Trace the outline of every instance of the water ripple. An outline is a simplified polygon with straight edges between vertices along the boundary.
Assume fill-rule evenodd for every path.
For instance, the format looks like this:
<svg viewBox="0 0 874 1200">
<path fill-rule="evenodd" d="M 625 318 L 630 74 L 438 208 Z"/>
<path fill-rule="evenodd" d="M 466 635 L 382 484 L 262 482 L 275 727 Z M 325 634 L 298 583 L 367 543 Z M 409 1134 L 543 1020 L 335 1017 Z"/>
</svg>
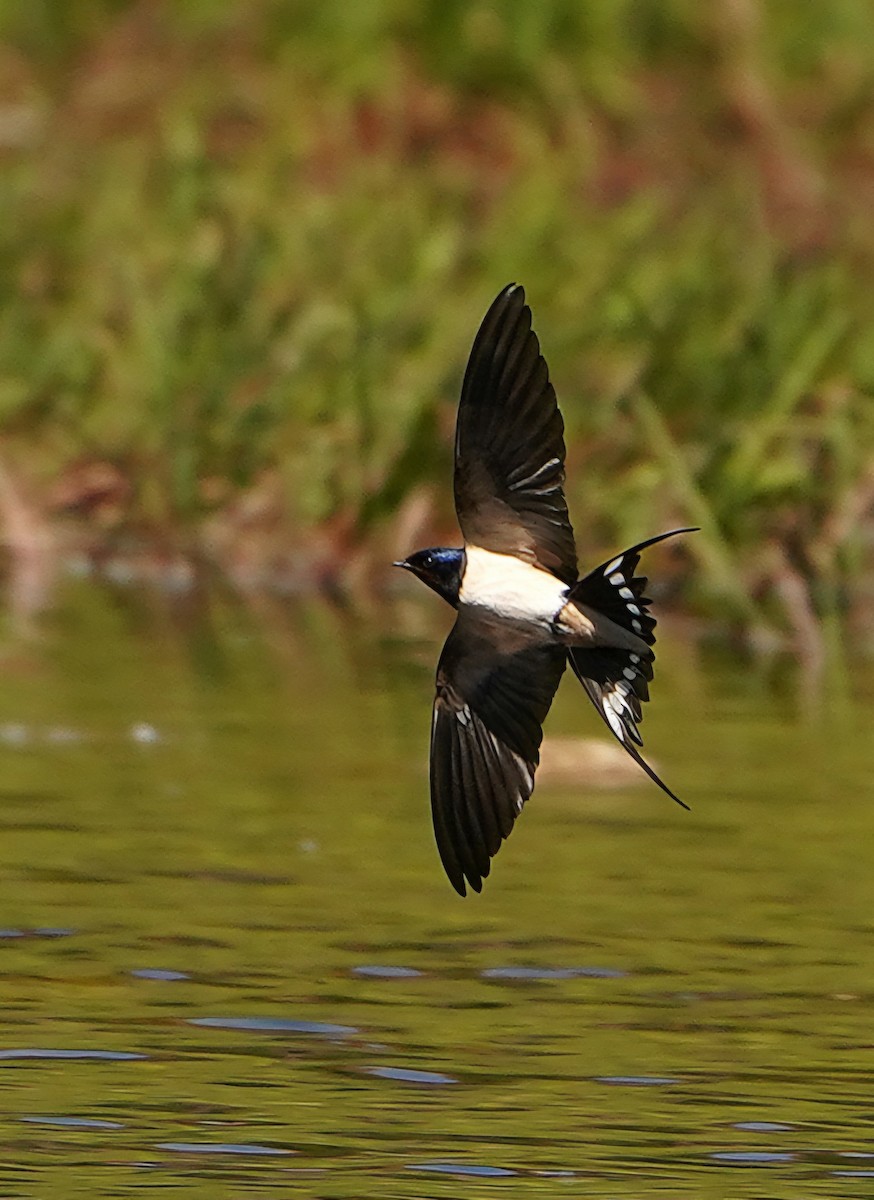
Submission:
<svg viewBox="0 0 874 1200">
<path fill-rule="evenodd" d="M 564 968 L 548 967 L 507 966 L 487 968 L 481 972 L 481 976 L 486 979 L 511 980 L 564 980 L 578 978 L 626 978 L 627 972 L 618 969 L 603 967 L 570 967 Z"/>
<path fill-rule="evenodd" d="M 365 1073 L 381 1078 L 410 1083 L 432 1085 L 449 1085 L 459 1083 L 457 1079 L 444 1073 L 415 1069 L 384 1067 L 364 1067 Z"/>
<path fill-rule="evenodd" d="M 164 1142 L 155 1144 L 157 1149 L 166 1150 L 182 1153 L 203 1154 L 260 1155 L 278 1156 L 283 1155 L 289 1155 L 293 1152 L 286 1149 L 254 1144 L 216 1143 L 212 1142 Z"/>
<path fill-rule="evenodd" d="M 624 1076 L 604 1076 L 594 1077 L 594 1081 L 615 1086 L 630 1086 L 635 1087 L 658 1086 L 667 1086 L 674 1085 L 680 1082 L 679 1078 L 669 1077 L 645 1076 L 636 1076 L 632 1075 Z"/>
<path fill-rule="evenodd" d="M 788 1132 L 793 1130 L 793 1126 L 781 1123 L 764 1121 L 741 1121 L 733 1124 L 733 1128 L 743 1131 L 754 1132 Z"/>
<path fill-rule="evenodd" d="M 149 1057 L 143 1053 L 100 1050 L 81 1050 L 29 1048 L 0 1050 L 0 1059 L 55 1059 L 74 1060 L 83 1059 L 121 1061 L 131 1061 L 144 1060 Z"/>
<path fill-rule="evenodd" d="M 203 1017 L 188 1019 L 188 1023 L 195 1026 L 214 1028 L 265 1032 L 296 1033 L 330 1037 L 341 1037 L 355 1034 L 360 1031 L 355 1027 L 333 1023 L 281 1018 L 227 1017 Z"/>
<path fill-rule="evenodd" d="M 182 972 L 173 970 L 146 968 L 134 969 L 129 972 L 132 977 L 149 980 L 160 981 L 176 981 L 189 980 L 191 976 Z"/>
<path fill-rule="evenodd" d="M 711 1153 L 710 1158 L 719 1162 L 743 1166 L 781 1164 L 795 1161 L 795 1155 L 783 1152 L 749 1151 L 726 1151 Z"/>
<path fill-rule="evenodd" d="M 506 1168 L 472 1164 L 437 1162 L 438 1163 L 409 1164 L 408 1169 L 444 1174 L 483 1177 L 505 1177 L 516 1176 L 517 1172 Z"/>
<path fill-rule="evenodd" d="M 33 937 L 54 939 L 72 936 L 75 931 L 69 928 L 39 927 L 34 929 L 0 928 L 0 939 L 13 939 Z"/>
<path fill-rule="evenodd" d="M 34 1124 L 58 1126 L 75 1129 L 79 1128 L 84 1129 L 115 1130 L 124 1128 L 123 1123 L 107 1120 L 82 1118 L 62 1116 L 24 1116 L 19 1118 L 21 1122 Z"/>
<path fill-rule="evenodd" d="M 399 966 L 362 965 L 351 968 L 352 975 L 369 978 L 401 979 L 421 977 L 423 973 L 416 969 Z"/>
</svg>

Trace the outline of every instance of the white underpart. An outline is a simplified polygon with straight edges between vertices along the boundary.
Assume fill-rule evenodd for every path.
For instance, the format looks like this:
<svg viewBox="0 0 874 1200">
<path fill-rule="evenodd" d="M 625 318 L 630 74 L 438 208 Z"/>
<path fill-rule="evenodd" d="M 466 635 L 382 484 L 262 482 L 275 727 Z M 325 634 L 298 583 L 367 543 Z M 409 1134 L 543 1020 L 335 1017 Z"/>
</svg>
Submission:
<svg viewBox="0 0 874 1200">
<path fill-rule="evenodd" d="M 466 548 L 466 562 L 459 599 L 462 604 L 482 607 L 504 617 L 540 624 L 549 625 L 566 603 L 568 588 L 554 576 L 512 555 L 496 553 L 470 544 Z"/>
</svg>

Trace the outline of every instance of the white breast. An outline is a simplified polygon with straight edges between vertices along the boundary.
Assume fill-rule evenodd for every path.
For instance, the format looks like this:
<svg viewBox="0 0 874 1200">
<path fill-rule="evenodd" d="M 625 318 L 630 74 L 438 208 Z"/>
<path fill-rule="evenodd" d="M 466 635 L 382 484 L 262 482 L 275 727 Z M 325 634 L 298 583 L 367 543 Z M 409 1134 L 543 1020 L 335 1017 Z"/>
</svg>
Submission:
<svg viewBox="0 0 874 1200">
<path fill-rule="evenodd" d="M 546 625 L 550 624 L 564 605 L 568 589 L 560 580 L 548 573 L 511 555 L 495 553 L 473 545 L 466 545 L 466 562 L 459 598 L 462 604 L 484 607 L 504 617 Z"/>
</svg>

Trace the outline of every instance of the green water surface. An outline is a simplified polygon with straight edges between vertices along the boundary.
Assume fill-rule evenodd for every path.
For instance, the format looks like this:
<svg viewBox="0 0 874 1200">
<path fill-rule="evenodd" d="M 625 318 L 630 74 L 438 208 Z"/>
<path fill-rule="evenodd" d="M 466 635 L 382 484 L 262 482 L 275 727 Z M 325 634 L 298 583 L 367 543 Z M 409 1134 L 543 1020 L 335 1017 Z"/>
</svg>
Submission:
<svg viewBox="0 0 874 1200">
<path fill-rule="evenodd" d="M 426 603 L 363 617 L 322 604 L 262 599 L 248 604 L 222 591 L 170 598 L 68 581 L 28 635 L 5 632 L 0 697 L 0 1197 L 168 1195 L 416 1198 L 503 1195 L 607 1197 L 853 1197 L 874 1195 L 874 783 L 874 675 L 815 689 L 788 669 L 776 682 L 743 661 L 709 662 L 669 627 L 661 643 L 655 703 L 645 717 L 648 749 L 693 812 L 683 813 L 650 784 L 609 793 L 584 784 L 539 789 L 479 895 L 460 900 L 443 877 L 431 839 L 425 766 L 433 666 L 450 614 Z M 601 735 L 602 728 L 572 677 L 565 679 L 547 733 Z"/>
</svg>

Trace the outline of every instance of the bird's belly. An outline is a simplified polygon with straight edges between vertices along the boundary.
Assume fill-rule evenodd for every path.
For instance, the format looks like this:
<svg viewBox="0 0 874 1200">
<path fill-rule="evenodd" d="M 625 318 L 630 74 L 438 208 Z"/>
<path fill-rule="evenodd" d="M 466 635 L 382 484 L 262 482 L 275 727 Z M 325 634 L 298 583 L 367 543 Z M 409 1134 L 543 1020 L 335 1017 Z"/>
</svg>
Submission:
<svg viewBox="0 0 874 1200">
<path fill-rule="evenodd" d="M 466 559 L 458 600 L 463 604 L 485 608 L 500 616 L 551 628 L 558 614 L 565 606 L 568 588 L 554 576 L 512 555 L 497 553 L 467 544 L 465 549 Z"/>
</svg>

